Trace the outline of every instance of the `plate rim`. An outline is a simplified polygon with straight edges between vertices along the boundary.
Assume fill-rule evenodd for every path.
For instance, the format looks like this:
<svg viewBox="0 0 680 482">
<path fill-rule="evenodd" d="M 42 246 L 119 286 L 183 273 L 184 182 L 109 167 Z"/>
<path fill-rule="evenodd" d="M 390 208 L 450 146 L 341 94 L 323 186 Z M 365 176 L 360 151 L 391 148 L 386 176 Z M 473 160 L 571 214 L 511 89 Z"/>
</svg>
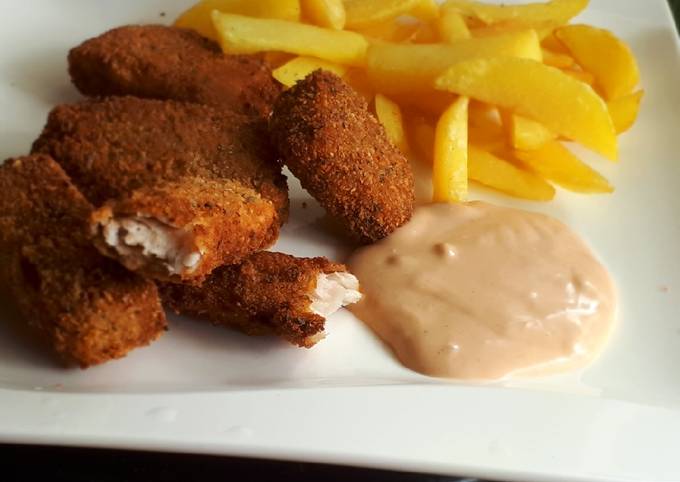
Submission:
<svg viewBox="0 0 680 482">
<path fill-rule="evenodd" d="M 0 442 L 146 450 L 224 455 L 314 462 L 530 482 L 616 482 L 626 480 L 680 481 L 680 465 L 672 448 L 680 446 L 680 411 L 616 400 L 579 395 L 559 394 L 492 387 L 412 383 L 407 385 L 355 387 L 313 387 L 215 392 L 144 394 L 122 393 L 67 393 L 0 388 Z M 386 422 L 371 424 L 368 416 L 385 417 L 383 401 L 395 399 L 396 404 L 417 406 L 437 401 L 436 410 L 455 409 L 462 413 L 439 427 L 425 426 L 437 433 L 439 444 L 449 441 L 443 432 L 467 435 L 467 440 L 451 440 L 452 449 L 459 450 L 454 460 L 444 452 L 433 452 L 427 443 L 399 448 L 387 437 L 393 433 L 375 434 Z M 609 428 L 616 437 L 590 440 L 589 423 L 567 425 L 550 458 L 532 463 L 529 457 L 537 451 L 549 452 L 519 430 L 523 423 L 538 416 L 548 424 L 550 412 L 560 407 L 560 416 L 567 421 L 588 420 L 600 429 Z M 495 429 L 480 433 L 471 417 L 463 417 L 467 410 L 480 410 L 480 405 L 506 409 L 503 413 L 491 414 L 497 419 Z M 323 449 L 320 442 L 348 431 L 348 414 L 362 423 L 352 427 L 351 438 L 357 444 L 347 448 L 347 441 L 331 440 L 333 446 Z M 311 397 L 315 402 L 295 419 L 291 414 L 272 411 L 270 406 L 293 407 Z M 666 0 L 659 0 L 666 4 L 665 10 L 674 38 L 676 60 L 680 62 L 680 41 L 670 6 Z M 418 434 L 418 424 L 427 424 L 426 417 L 403 417 L 393 423 Z M 218 416 L 226 410 L 252 409 L 247 424 Z M 339 416 L 327 413 L 326 408 L 331 401 L 339 399 L 353 410 Z M 292 433 L 300 422 L 304 427 L 298 427 L 306 441 L 286 441 L 282 433 Z M 206 424 L 205 413 L 216 416 L 220 429 Z M 387 447 L 377 448 L 373 445 L 382 436 Z M 485 460 L 469 451 L 475 449 L 485 451 Z M 640 440 L 647 440 L 644 456 L 640 455 Z M 547 413 L 537 414 L 531 408 L 543 407 Z M 480 404 L 478 394 L 484 390 L 486 400 Z M 571 400 L 565 409 L 563 400 L 566 396 Z M 532 399 L 531 406 L 525 406 L 528 397 Z M 258 422 L 255 413 L 264 414 Z M 526 468 L 532 465 L 539 468 L 533 471 Z"/>
</svg>

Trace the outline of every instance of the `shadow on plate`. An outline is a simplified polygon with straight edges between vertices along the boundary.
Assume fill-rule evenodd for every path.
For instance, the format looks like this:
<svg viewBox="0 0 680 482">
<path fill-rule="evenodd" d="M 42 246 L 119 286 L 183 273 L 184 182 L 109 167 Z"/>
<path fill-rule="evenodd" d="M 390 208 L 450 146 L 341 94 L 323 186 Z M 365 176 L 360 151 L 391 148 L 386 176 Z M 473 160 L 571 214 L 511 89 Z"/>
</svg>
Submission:
<svg viewBox="0 0 680 482">
<path fill-rule="evenodd" d="M 22 364 L 28 366 L 53 367 L 59 365 L 59 361 L 53 353 L 46 340 L 40 337 L 38 333 L 30 327 L 17 310 L 14 302 L 5 293 L 0 293 L 0 366 Z"/>
<path fill-rule="evenodd" d="M 28 56 L 24 56 L 10 60 L 5 67 L 9 70 L 5 77 L 9 80 L 10 86 L 30 97 L 51 106 L 62 103 L 76 101 L 81 97 L 69 80 L 66 53 L 63 49 L 45 49 Z"/>
<path fill-rule="evenodd" d="M 240 352 L 251 355 L 255 352 L 264 356 L 269 356 L 278 352 L 285 352 L 298 349 L 276 336 L 249 336 L 226 326 L 216 325 L 208 321 L 168 313 L 168 325 L 170 334 L 165 336 L 180 337 L 184 348 L 193 347 L 206 354 L 218 352 L 228 352 L 234 354 Z"/>
<path fill-rule="evenodd" d="M 5 129 L 0 132 L 0 164 L 2 164 L 6 159 L 20 157 L 29 153 L 33 142 L 42 128 L 42 125 L 38 125 L 35 130 L 19 130 Z"/>
<path fill-rule="evenodd" d="M 21 111 L 8 114 L 16 121 L 13 126 L 4 126 L 0 134 L 0 163 L 8 158 L 29 154 L 32 143 L 44 127 L 49 110 L 58 104 L 75 102 L 82 98 L 70 81 L 67 69 L 66 52 L 61 49 L 47 49 L 34 52 L 30 55 L 9 59 L 2 67 L 6 69 L 5 78 L 8 84 L 3 90 L 7 96 L 20 98 Z"/>
</svg>

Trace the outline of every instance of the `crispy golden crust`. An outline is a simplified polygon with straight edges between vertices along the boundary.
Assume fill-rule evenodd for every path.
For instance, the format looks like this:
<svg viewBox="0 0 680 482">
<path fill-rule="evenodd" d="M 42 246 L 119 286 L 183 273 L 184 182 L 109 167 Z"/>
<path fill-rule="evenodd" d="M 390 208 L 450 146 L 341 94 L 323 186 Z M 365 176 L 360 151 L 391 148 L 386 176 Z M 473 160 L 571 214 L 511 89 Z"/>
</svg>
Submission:
<svg viewBox="0 0 680 482">
<path fill-rule="evenodd" d="M 322 273 L 345 272 L 346 267 L 323 258 L 298 258 L 280 253 L 260 252 L 250 256 L 241 264 L 217 268 L 201 287 L 159 283 L 162 299 L 166 306 L 179 313 L 206 319 L 216 324 L 232 327 L 251 335 L 275 334 L 294 344 L 303 347 L 311 347 L 317 340 L 314 336 L 323 333 L 325 318 L 310 311 L 311 295 L 316 287 L 318 275 Z"/>
<path fill-rule="evenodd" d="M 270 122 L 270 128 L 274 142 L 289 169 L 330 214 L 343 224 L 347 231 L 360 241 L 368 243 L 385 237 L 411 217 L 414 201 L 414 178 L 408 161 L 388 139 L 383 127 L 368 111 L 365 100 L 333 73 L 316 71 L 280 96 L 275 105 Z"/>
<path fill-rule="evenodd" d="M 192 281 L 197 282 L 208 272 L 221 264 L 239 261 L 242 257 L 269 246 L 277 239 L 280 225 L 286 220 L 288 213 L 288 195 L 286 181 L 261 122 L 253 118 L 204 105 L 123 97 L 57 106 L 51 113 L 41 136 L 34 143 L 33 152 L 48 153 L 55 158 L 92 203 L 99 207 L 109 199 L 119 206 L 143 203 L 148 210 L 153 197 L 147 189 L 151 187 L 167 198 L 160 201 L 156 209 L 162 209 L 166 218 L 186 217 L 188 213 L 184 206 L 197 191 L 196 179 L 202 179 L 221 192 L 227 185 L 240 191 L 252 189 L 272 204 L 276 215 L 268 216 L 269 207 L 264 205 L 242 217 L 249 208 L 212 210 L 212 229 L 222 229 L 221 233 L 211 232 L 211 240 L 234 239 L 229 243 L 217 243 L 218 249 L 213 253 L 206 252 L 205 269 L 196 271 Z M 145 274 L 159 276 L 159 270 L 142 270 Z M 173 189 L 161 186 L 171 181 Z M 176 189 L 181 182 L 187 182 L 186 186 Z M 221 196 L 216 192 L 205 196 Z M 111 250 L 104 250 L 105 254 L 112 255 Z"/>
<path fill-rule="evenodd" d="M 30 156 L 7 161 L 0 169 L 0 224 L 2 228 L 0 247 L 5 257 L 7 286 L 25 319 L 45 337 L 64 361 L 85 367 L 125 356 L 132 349 L 149 344 L 164 331 L 166 323 L 156 288 L 153 283 L 127 271 L 115 263 L 101 256 L 90 244 L 87 233 L 87 220 L 92 207 L 74 186 L 56 162 L 47 156 Z"/>
<path fill-rule="evenodd" d="M 68 58 L 70 74 L 73 82 L 83 94 L 91 96 L 130 95 L 150 98 L 179 100 L 224 106 L 243 113 L 267 116 L 282 87 L 271 77 L 271 69 L 262 57 L 249 55 L 236 56 L 224 55 L 216 43 L 190 30 L 159 25 L 121 26 L 87 41 L 70 51 Z"/>
<path fill-rule="evenodd" d="M 130 97 L 119 97 L 57 106 L 51 112 L 41 135 L 34 143 L 32 152 L 50 154 L 64 169 L 92 203 L 98 206 L 106 201 L 162 179 L 171 180 L 190 175 L 216 179 L 232 179 L 254 189 L 273 202 L 283 222 L 288 213 L 288 194 L 285 176 L 281 175 L 281 166 L 260 121 L 222 109 L 182 102 L 149 100 Z"/>
<path fill-rule="evenodd" d="M 271 202 L 252 189 L 244 187 L 237 181 L 189 177 L 143 187 L 123 198 L 109 201 L 92 214 L 92 227 L 95 244 L 102 253 L 119 260 L 128 268 L 158 280 L 199 283 L 216 267 L 237 262 L 246 256 L 268 245 L 278 234 L 277 212 Z M 155 218 L 168 227 L 178 231 L 177 236 L 191 239 L 192 249 L 202 254 L 194 269 L 185 269 L 178 273 L 170 273 L 164 260 L 157 257 L 141 255 L 141 248 L 137 248 L 129 255 L 122 255 L 106 243 L 103 227 L 113 218 Z"/>
</svg>

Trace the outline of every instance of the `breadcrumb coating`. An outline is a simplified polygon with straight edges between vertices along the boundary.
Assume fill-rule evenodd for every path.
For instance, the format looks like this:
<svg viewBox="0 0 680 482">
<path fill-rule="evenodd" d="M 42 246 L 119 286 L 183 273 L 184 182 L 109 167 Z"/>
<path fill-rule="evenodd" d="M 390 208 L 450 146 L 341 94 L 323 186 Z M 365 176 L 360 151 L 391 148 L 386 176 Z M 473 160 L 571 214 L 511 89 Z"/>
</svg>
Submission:
<svg viewBox="0 0 680 482">
<path fill-rule="evenodd" d="M 73 104 L 62 104 L 52 110 L 41 135 L 33 144 L 33 152 L 49 154 L 58 161 L 89 200 L 97 207 L 107 200 L 162 179 L 176 179 L 188 175 L 235 180 L 257 191 L 273 202 L 283 221 L 288 214 L 288 195 L 286 179 L 281 173 L 281 165 L 270 143 L 268 134 L 259 121 L 224 109 L 182 102 L 141 99 L 133 97 L 116 97 L 100 100 L 89 100 Z"/>
<path fill-rule="evenodd" d="M 175 278 L 197 282 L 219 265 L 238 261 L 244 256 L 269 246 L 277 239 L 280 226 L 288 217 L 288 196 L 286 180 L 261 122 L 251 117 L 204 105 L 126 97 L 116 97 L 102 100 L 91 100 L 75 104 L 58 106 L 50 113 L 46 127 L 33 146 L 33 152 L 49 154 L 58 161 L 74 182 L 95 206 L 101 206 L 109 200 L 109 206 L 131 206 L 143 203 L 148 210 L 152 201 L 158 202 L 157 210 L 163 210 L 164 219 L 183 218 L 189 224 L 188 213 L 201 216 L 207 202 L 211 207 L 213 245 L 222 247 L 213 253 L 206 252 L 201 270 L 185 271 Z M 145 275 L 168 279 L 156 270 L 151 258 L 148 263 L 138 267 Z M 244 206 L 232 204 L 238 200 L 253 198 L 253 192 L 270 204 L 269 209 L 261 202 Z M 203 208 L 194 207 L 189 212 L 187 206 L 202 200 Z M 231 209 L 219 209 L 213 204 L 231 203 Z M 199 190 L 203 190 L 202 199 L 190 199 Z M 117 254 L 105 248 L 104 253 L 122 258 Z M 208 186 L 216 191 L 210 194 Z"/>
<path fill-rule="evenodd" d="M 77 364 L 83 368 L 125 356 L 130 350 L 149 344 L 164 332 L 166 324 L 156 286 L 150 281 L 130 272 L 99 254 L 90 243 L 87 224 L 92 207 L 70 181 L 59 165 L 48 156 L 34 155 L 6 161 L 0 168 L 0 249 L 4 263 L 6 287 L 26 321 L 40 333 L 67 364 Z"/>
<path fill-rule="evenodd" d="M 89 96 L 133 95 L 139 97 L 169 99 L 224 106 L 242 113 L 267 117 L 272 105 L 282 89 L 272 76 L 270 67 L 261 56 L 249 55 L 224 55 L 218 44 L 191 30 L 160 25 L 130 25 L 116 28 L 89 40 L 71 50 L 68 57 L 70 74 L 73 82 L 82 93 Z"/>
<path fill-rule="evenodd" d="M 270 120 L 270 131 L 284 163 L 310 193 L 359 242 L 369 243 L 383 238 L 410 219 L 414 204 L 414 178 L 408 161 L 389 140 L 382 125 L 370 114 L 365 100 L 335 74 L 318 69 L 279 97 Z"/>
<path fill-rule="evenodd" d="M 331 262 L 325 258 L 299 258 L 281 253 L 261 252 L 249 256 L 242 264 L 219 267 L 201 286 L 190 286 L 160 283 L 159 287 L 164 304 L 178 313 L 209 320 L 215 324 L 234 328 L 250 335 L 276 335 L 295 345 L 309 348 L 323 337 L 325 318 L 313 309 L 312 305 L 320 274 L 347 273 L 347 269 L 344 265 Z M 341 288 L 347 293 L 337 306 L 358 300 L 358 282 L 355 288 Z"/>
<path fill-rule="evenodd" d="M 140 188 L 124 198 L 109 201 L 92 214 L 92 227 L 95 245 L 101 252 L 121 261 L 124 266 L 158 280 L 199 283 L 218 265 L 235 263 L 268 243 L 278 232 L 277 214 L 271 202 L 252 189 L 244 187 L 237 181 L 189 177 Z"/>
</svg>

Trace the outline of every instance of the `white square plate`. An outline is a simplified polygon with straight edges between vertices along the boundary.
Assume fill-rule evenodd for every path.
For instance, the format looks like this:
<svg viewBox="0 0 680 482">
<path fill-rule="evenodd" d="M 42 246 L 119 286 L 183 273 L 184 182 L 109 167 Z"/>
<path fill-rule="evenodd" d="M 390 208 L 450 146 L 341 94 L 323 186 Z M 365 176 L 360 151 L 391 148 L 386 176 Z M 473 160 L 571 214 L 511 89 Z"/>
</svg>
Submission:
<svg viewBox="0 0 680 482">
<path fill-rule="evenodd" d="M 677 37 L 665 0 L 594 0 L 581 20 L 612 29 L 630 43 L 639 60 L 646 93 L 638 125 L 621 139 L 621 162 L 615 165 L 584 152 L 586 158 L 612 180 L 617 189 L 615 195 L 592 197 L 560 193 L 555 201 L 541 206 L 477 192 L 478 197 L 551 214 L 571 225 L 590 242 L 617 279 L 622 302 L 619 325 L 603 356 L 582 374 L 485 385 L 460 384 L 422 377 L 401 367 L 383 345 L 347 311 L 329 319 L 329 337 L 312 350 L 298 350 L 273 339 L 251 338 L 193 321 L 172 318 L 170 332 L 150 348 L 138 350 L 123 360 L 85 371 L 61 369 L 6 323 L 0 323 L 0 441 L 169 450 L 326 462 L 526 481 L 680 481 L 680 159 L 680 60 Z M 0 2 L 0 149 L 1 158 L 27 153 L 53 105 L 79 98 L 66 73 L 67 49 L 112 27 L 127 23 L 170 22 L 190 1 L 5 0 Z M 348 249 L 323 231 L 322 210 L 292 181 L 292 216 L 276 249 L 299 255 L 323 255 L 342 260 Z M 5 321 L 17 315 L 2 307 L 0 320 Z"/>
</svg>

